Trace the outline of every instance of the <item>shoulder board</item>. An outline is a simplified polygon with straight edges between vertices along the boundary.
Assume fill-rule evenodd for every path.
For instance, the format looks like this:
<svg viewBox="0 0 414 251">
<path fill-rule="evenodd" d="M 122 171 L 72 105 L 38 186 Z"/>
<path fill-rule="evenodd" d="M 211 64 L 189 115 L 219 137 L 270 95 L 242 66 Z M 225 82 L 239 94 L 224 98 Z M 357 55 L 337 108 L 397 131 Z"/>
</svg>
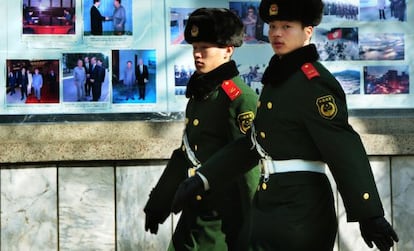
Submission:
<svg viewBox="0 0 414 251">
<path fill-rule="evenodd" d="M 316 68 L 310 63 L 306 63 L 302 65 L 301 69 L 306 76 L 309 80 L 313 79 L 315 77 L 319 77 L 320 75 Z"/>
<path fill-rule="evenodd" d="M 232 101 L 234 100 L 242 94 L 242 92 L 240 88 L 235 84 L 233 80 L 229 79 L 231 80 L 225 80 L 223 81 L 221 86 L 224 91 L 230 99 Z"/>
</svg>

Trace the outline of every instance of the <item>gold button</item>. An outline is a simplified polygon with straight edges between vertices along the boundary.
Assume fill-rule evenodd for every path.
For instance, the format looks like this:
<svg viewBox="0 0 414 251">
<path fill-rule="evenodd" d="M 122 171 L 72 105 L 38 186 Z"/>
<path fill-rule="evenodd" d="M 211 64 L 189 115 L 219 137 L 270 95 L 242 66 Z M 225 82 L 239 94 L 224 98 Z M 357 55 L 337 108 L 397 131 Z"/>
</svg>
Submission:
<svg viewBox="0 0 414 251">
<path fill-rule="evenodd" d="M 257 103 L 257 104 L 258 109 L 261 105 L 261 103 L 260 99 Z"/>
<path fill-rule="evenodd" d="M 264 139 L 266 138 L 266 136 L 265 132 L 260 132 L 260 136 Z"/>
<path fill-rule="evenodd" d="M 198 196 L 197 194 L 196 199 L 198 201 L 202 200 L 202 198 L 199 194 Z"/>
<path fill-rule="evenodd" d="M 181 149 L 182 147 L 182 151 L 185 151 L 185 145 L 182 145 Z"/>
<path fill-rule="evenodd" d="M 194 148 L 196 152 L 198 149 L 198 145 L 195 145 Z"/>
<path fill-rule="evenodd" d="M 270 109 L 272 109 L 272 105 L 273 107 L 272 102 L 268 102 L 267 104 L 267 108 Z"/>
<path fill-rule="evenodd" d="M 199 120 L 198 119 L 194 119 L 193 124 L 194 126 L 198 126 L 199 124 Z"/>
<path fill-rule="evenodd" d="M 370 196 L 369 193 L 364 193 L 363 195 L 363 199 L 366 200 L 368 200 Z"/>
<path fill-rule="evenodd" d="M 189 119 L 187 118 L 185 118 L 185 125 L 187 125 L 189 121 Z"/>
</svg>

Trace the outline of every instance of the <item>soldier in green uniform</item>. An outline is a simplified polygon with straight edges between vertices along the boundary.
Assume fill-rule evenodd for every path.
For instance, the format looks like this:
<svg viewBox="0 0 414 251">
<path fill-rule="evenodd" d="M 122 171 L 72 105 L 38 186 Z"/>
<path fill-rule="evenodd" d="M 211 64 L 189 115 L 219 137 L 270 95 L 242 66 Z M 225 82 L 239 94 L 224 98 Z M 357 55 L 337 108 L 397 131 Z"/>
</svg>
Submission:
<svg viewBox="0 0 414 251">
<path fill-rule="evenodd" d="M 229 143 L 238 138 L 243 137 L 250 127 L 256 112 L 258 95 L 240 78 L 236 64 L 231 58 L 235 48 L 241 46 L 243 41 L 243 24 L 236 15 L 227 9 L 211 8 L 201 8 L 196 10 L 190 15 L 184 32 L 185 40 L 192 45 L 196 71 L 191 77 L 187 86 L 186 95 L 189 99 L 186 109 L 185 128 L 181 147 L 174 151 L 159 181 L 152 191 L 144 210 L 146 214 L 145 230 L 157 234 L 159 224 L 163 223 L 171 212 L 171 203 L 178 185 L 189 176 L 197 175 L 197 168 L 216 152 Z M 247 223 L 248 213 L 252 198 L 260 178 L 260 171 L 257 167 L 250 172 L 236 179 L 212 193 L 203 195 L 203 198 L 195 199 L 185 206 L 173 235 L 169 250 L 183 251 L 188 250 L 209 251 L 242 250 L 235 245 L 241 240 L 246 240 L 244 231 L 248 229 L 242 225 Z"/>
<path fill-rule="evenodd" d="M 260 16 L 269 26 L 269 40 L 275 54 L 271 59 L 262 79 L 263 89 L 259 98 L 257 115 L 247 136 L 233 142 L 213 156 L 199 168 L 199 173 L 205 177 L 204 181 L 197 176 L 186 179 L 178 188 L 173 203 L 173 213 L 179 212 L 183 204 L 205 190 L 211 192 L 230 179 L 260 163 L 262 176 L 258 191 L 253 199 L 252 221 L 251 250 L 288 251 L 324 251 L 333 249 L 337 228 L 334 200 L 330 184 L 325 174 L 325 166 L 329 167 L 344 202 L 348 222 L 359 222 L 362 237 L 369 247 L 373 247 L 373 243 L 382 251 L 388 251 L 398 239 L 396 233 L 384 217 L 384 212 L 377 190 L 367 155 L 359 136 L 348 123 L 346 97 L 339 83 L 327 69 L 317 61 L 319 57 L 315 45 L 310 43 L 314 28 L 321 22 L 323 7 L 322 0 L 262 0 L 260 4 Z M 204 189 L 208 184 L 209 190 Z"/>
</svg>

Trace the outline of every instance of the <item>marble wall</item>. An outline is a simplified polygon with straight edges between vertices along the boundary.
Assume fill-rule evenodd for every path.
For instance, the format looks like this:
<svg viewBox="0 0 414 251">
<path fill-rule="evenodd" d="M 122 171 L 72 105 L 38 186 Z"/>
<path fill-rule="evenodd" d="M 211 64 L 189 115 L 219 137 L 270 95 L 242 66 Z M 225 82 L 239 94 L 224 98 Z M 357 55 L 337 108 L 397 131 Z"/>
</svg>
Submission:
<svg viewBox="0 0 414 251">
<path fill-rule="evenodd" d="M 161 226 L 157 235 L 150 234 L 144 231 L 144 214 L 142 210 L 148 197 L 150 191 L 163 171 L 163 164 L 152 164 L 137 162 L 137 165 L 124 166 L 72 167 L 38 166 L 15 166 L 2 167 L 0 175 L 1 181 L 1 251 L 42 250 L 79 250 L 158 251 L 167 249 L 177 217 L 171 217 Z M 401 239 L 393 251 L 414 251 L 414 242 L 412 238 L 414 231 L 414 156 L 391 157 L 369 157 L 384 206 L 386 216 L 394 225 Z M 339 195 L 337 193 L 337 202 L 339 230 L 335 251 L 349 251 L 368 250 L 359 233 L 358 223 L 347 223 L 343 206 Z"/>
</svg>

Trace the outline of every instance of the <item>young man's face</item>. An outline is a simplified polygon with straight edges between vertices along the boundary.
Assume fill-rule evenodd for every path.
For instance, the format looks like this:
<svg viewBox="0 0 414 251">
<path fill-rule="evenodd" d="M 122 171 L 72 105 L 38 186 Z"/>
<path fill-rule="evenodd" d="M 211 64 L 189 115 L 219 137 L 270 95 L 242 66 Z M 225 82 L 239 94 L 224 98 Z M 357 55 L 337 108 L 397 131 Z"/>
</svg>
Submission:
<svg viewBox="0 0 414 251">
<path fill-rule="evenodd" d="M 272 48 L 276 55 L 282 56 L 306 45 L 308 45 L 313 32 L 313 26 L 302 27 L 301 22 L 295 21 L 270 21 L 269 24 L 269 38 Z"/>
<path fill-rule="evenodd" d="M 202 74 L 208 73 L 224 63 L 229 62 L 234 49 L 235 48 L 231 46 L 223 47 L 218 47 L 218 45 L 212 43 L 202 42 L 192 42 L 193 50 L 193 54 L 195 66 L 197 73 Z"/>
</svg>

